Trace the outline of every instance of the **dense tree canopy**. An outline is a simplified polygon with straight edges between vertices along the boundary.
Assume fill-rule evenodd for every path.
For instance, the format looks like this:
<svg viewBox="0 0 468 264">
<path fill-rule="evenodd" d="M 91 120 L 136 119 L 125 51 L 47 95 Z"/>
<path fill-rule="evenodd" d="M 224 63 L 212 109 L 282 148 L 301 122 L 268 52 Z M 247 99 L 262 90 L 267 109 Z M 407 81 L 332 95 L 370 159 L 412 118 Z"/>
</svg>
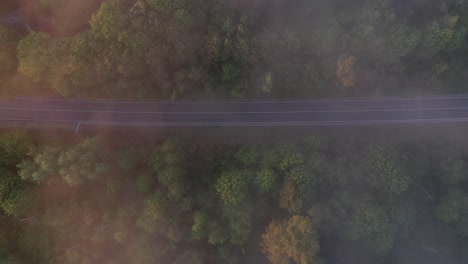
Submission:
<svg viewBox="0 0 468 264">
<path fill-rule="evenodd" d="M 420 142 L 374 137 L 315 135 L 272 142 L 265 138 L 261 143 L 218 143 L 194 140 L 171 139 L 156 141 L 75 135 L 51 141 L 16 132 L 1 133 L 0 138 L 0 263 L 350 263 L 424 263 L 441 259 L 438 263 L 466 263 L 468 239 L 468 159 L 466 143 L 438 138 Z M 467 79 L 468 9 L 463 0 L 360 0 L 356 1 L 258 0 L 247 1 L 227 0 L 74 0 L 12 1 L 0 2 L 0 96 L 48 94 L 55 96 L 159 100 L 239 98 L 301 98 L 321 96 L 373 96 L 465 92 Z M 29 24 L 30 30 L 10 20 Z"/>
<path fill-rule="evenodd" d="M 303 264 L 310 263 L 310 264 L 319 263 L 317 259 L 317 254 L 319 250 L 318 235 L 314 227 L 310 218 L 296 215 L 293 215 L 289 220 L 280 222 L 273 221 L 267 228 L 265 232 L 262 236 L 262 242 L 261 246 L 263 251 L 267 254 L 268 258 L 273 264 L 282 263 L 290 263 L 290 259 L 297 263 Z"/>
<path fill-rule="evenodd" d="M 428 143 L 426 154 L 431 161 L 431 186 L 424 182 L 426 165 L 418 160 L 421 155 L 418 144 L 407 141 L 364 140 L 316 136 L 277 143 L 238 144 L 195 142 L 172 139 L 160 143 L 134 142 L 110 143 L 100 137 L 86 137 L 70 144 L 60 140 L 48 143 L 37 142 L 24 133 L 7 133 L 0 136 L 1 173 L 0 186 L 0 220 L 11 232 L 0 232 L 0 252 L 5 259 L 39 263 L 127 262 L 204 263 L 343 263 L 335 259 L 345 252 L 357 252 L 380 263 L 407 256 L 399 248 L 404 245 L 439 252 L 440 256 L 459 257 L 468 236 L 468 196 L 462 187 L 467 178 L 450 174 L 461 173 L 459 166 L 446 164 L 464 164 L 465 156 L 460 145 Z"/>
<path fill-rule="evenodd" d="M 467 11 L 463 1 L 413 1 L 403 4 L 396 0 L 362 0 L 351 3 L 335 0 L 325 2 L 298 0 L 292 4 L 285 1 L 234 1 L 226 0 L 194 1 L 126 0 L 89 1 L 61 1 L 50 0 L 35 4 L 21 3 L 16 7 L 33 11 L 22 14 L 39 24 L 31 34 L 13 26 L 1 25 L 0 40 L 6 43 L 0 51 L 0 75 L 7 75 L 16 71 L 60 95 L 68 97 L 84 96 L 93 97 L 170 99 L 279 97 L 365 95 L 380 95 L 418 92 L 415 81 L 422 80 L 420 88 L 422 93 L 433 93 L 439 91 L 463 91 L 463 82 L 466 78 L 466 50 Z M 36 85 L 27 87 L 33 93 Z M 46 20 L 47 27 L 39 25 Z"/>
</svg>

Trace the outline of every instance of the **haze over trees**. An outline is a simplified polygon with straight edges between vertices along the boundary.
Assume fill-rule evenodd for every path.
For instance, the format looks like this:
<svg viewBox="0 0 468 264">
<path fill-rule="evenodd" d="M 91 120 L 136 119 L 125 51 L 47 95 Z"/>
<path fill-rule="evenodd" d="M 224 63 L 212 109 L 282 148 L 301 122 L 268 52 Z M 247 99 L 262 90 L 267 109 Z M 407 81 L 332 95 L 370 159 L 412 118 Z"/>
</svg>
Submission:
<svg viewBox="0 0 468 264">
<path fill-rule="evenodd" d="M 189 141 L 172 137 L 158 141 L 130 138 L 123 140 L 96 135 L 69 135 L 47 140 L 30 133 L 1 131 L 0 139 L 0 263 L 299 263 L 303 264 L 380 263 L 465 263 L 468 258 L 468 156 L 466 143 L 440 138 L 429 138 L 424 142 L 347 135 L 344 131 L 340 136 L 316 134 L 303 137 L 253 143 L 224 143 L 200 140 Z M 465 92 L 467 79 L 468 11 L 464 0 L 333 0 L 327 1 L 293 0 L 103 0 L 59 0 L 27 1 L 0 2 L 0 94 L 3 98 L 19 95 L 140 99 L 148 100 L 270 98 L 300 98 L 324 96 L 373 96 Z M 17 17 L 30 24 L 31 32 L 3 17 Z"/>
<path fill-rule="evenodd" d="M 0 74 L 7 79 L 16 74 L 15 86 L 20 86 L 29 93 L 50 92 L 67 97 L 100 97 L 150 99 L 247 98 L 279 98 L 305 96 L 363 96 L 450 92 L 462 92 L 467 77 L 465 64 L 466 52 L 467 8 L 462 0 L 433 0 L 415 1 L 381 0 L 375 1 L 363 0 L 348 2 L 339 0 L 325 1 L 281 1 L 183 0 L 172 2 L 160 0 L 106 0 L 98 7 L 98 1 L 84 1 L 80 10 L 72 8 L 76 1 L 57 1 L 49 0 L 37 5 L 23 4 L 28 12 L 23 12 L 38 29 L 30 34 L 19 28 L 0 24 L 0 38 L 2 45 Z M 15 93 L 5 82 L 2 86 L 3 92 Z M 39 20 L 49 15 L 51 21 Z"/>
<path fill-rule="evenodd" d="M 463 263 L 468 232 L 468 195 L 463 187 L 467 180 L 462 169 L 467 166 L 466 148 L 448 143 L 442 149 L 449 154 L 441 155 L 441 146 L 430 141 L 426 154 L 431 161 L 429 172 L 426 163 L 420 161 L 422 155 L 419 143 L 400 140 L 387 141 L 317 136 L 274 143 L 245 144 L 194 142 L 172 139 L 157 143 L 138 141 L 112 143 L 100 137 L 85 137 L 73 143 L 59 140 L 47 143 L 34 140 L 26 133 L 9 133 L 0 135 L 1 176 L 0 181 L 0 210 L 2 226 L 0 237 L 0 260 L 16 263 L 297 263 L 343 263 L 348 259 L 362 259 L 361 263 L 418 263 L 428 257 L 451 263 Z M 415 256 L 408 258 L 410 249 Z"/>
</svg>

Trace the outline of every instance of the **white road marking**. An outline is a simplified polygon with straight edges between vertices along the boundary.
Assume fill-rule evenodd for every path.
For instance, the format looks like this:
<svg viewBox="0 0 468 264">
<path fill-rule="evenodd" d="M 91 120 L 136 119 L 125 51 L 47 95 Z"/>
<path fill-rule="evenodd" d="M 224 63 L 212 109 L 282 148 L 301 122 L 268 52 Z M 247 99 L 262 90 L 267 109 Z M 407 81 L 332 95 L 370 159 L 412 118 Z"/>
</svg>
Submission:
<svg viewBox="0 0 468 264">
<path fill-rule="evenodd" d="M 374 109 L 352 110 L 322 110 L 300 111 L 259 111 L 225 112 L 211 112 L 207 111 L 203 112 L 194 112 L 188 111 L 184 112 L 176 111 L 178 112 L 171 111 L 167 112 L 161 111 L 124 111 L 102 110 L 84 110 L 62 109 L 33 108 L 17 108 L 13 107 L 9 108 L 1 108 L 0 106 L 0 111 L 4 110 L 37 111 L 64 112 L 94 113 L 108 113 L 131 114 L 282 114 L 305 113 L 342 113 L 365 112 L 391 112 L 414 111 L 422 111 L 445 110 L 464 110 L 468 109 L 468 107 L 435 108 L 420 108 L 386 109 Z"/>
<path fill-rule="evenodd" d="M 43 101 L 70 102 L 71 103 L 93 103 L 116 104 L 194 104 L 192 103 L 201 104 L 242 104 L 246 103 L 259 104 L 294 103 L 321 102 L 370 102 L 374 101 L 378 102 L 387 101 L 411 101 L 420 99 L 423 100 L 436 100 L 459 99 L 468 99 L 468 94 L 460 94 L 456 95 L 435 95 L 421 96 L 391 97 L 369 98 L 358 98 L 354 99 L 344 98 L 323 98 L 299 100 L 267 100 L 247 101 L 249 100 L 239 101 L 188 101 L 132 101 L 105 99 L 55 99 L 41 98 L 21 97 L 17 97 L 16 100 Z"/>
<path fill-rule="evenodd" d="M 68 120 L 44 119 L 37 120 L 31 119 L 16 119 L 0 118 L 0 121 L 19 121 L 38 122 L 65 123 L 76 124 L 76 122 L 80 122 L 80 126 L 85 125 L 96 125 L 119 126 L 155 126 L 159 127 L 166 126 L 212 126 L 210 127 L 218 126 L 222 127 L 223 126 L 301 126 L 346 125 L 384 124 L 409 124 L 419 122 L 421 121 L 425 123 L 439 123 L 462 122 L 467 122 L 468 118 L 459 118 L 425 119 L 399 119 L 377 120 L 356 120 L 322 121 L 290 122 L 223 122 L 225 123 L 219 122 L 127 122 L 105 121 L 90 121 Z"/>
</svg>

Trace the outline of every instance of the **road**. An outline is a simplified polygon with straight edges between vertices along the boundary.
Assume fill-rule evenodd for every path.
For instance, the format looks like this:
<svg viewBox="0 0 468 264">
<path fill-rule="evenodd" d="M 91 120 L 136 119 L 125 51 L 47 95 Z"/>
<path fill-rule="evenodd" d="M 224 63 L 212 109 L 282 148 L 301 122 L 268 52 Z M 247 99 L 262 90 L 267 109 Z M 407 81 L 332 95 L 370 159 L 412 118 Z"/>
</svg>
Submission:
<svg viewBox="0 0 468 264">
<path fill-rule="evenodd" d="M 2 16 L 0 16 L 0 25 L 13 26 L 20 26 L 24 28 L 24 29 L 28 31 L 28 33 L 32 33 L 33 32 L 29 24 L 25 22 L 24 21 L 18 14 L 14 13 L 9 13 L 11 14 L 6 14 Z"/>
<path fill-rule="evenodd" d="M 0 101 L 0 122 L 4 125 L 12 124 L 41 125 L 61 124 L 76 125 L 77 130 L 80 126 L 113 126 L 162 127 L 241 126 L 308 126 L 398 124 L 445 123 L 450 122 L 468 122 L 468 95 L 453 95 L 451 96 L 405 97 L 390 97 L 374 99 L 324 99 L 302 100 L 266 101 L 207 101 L 191 102 L 187 101 L 169 102 L 114 101 L 110 100 L 54 99 L 30 98 L 17 98 L 11 102 Z"/>
</svg>

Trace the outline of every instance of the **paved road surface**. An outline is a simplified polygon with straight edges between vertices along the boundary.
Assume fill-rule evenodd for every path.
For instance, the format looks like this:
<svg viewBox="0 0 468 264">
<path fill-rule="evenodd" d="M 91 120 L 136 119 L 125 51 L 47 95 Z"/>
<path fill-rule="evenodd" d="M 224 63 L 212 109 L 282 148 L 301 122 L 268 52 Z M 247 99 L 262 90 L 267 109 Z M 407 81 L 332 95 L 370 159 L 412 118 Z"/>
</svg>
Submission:
<svg viewBox="0 0 468 264">
<path fill-rule="evenodd" d="M 14 13 L 9 13 L 11 14 L 6 14 L 2 16 L 0 16 L 0 25 L 13 26 L 18 26 L 22 27 L 28 31 L 30 33 L 32 33 L 32 30 L 29 24 L 26 23 L 18 14 Z"/>
<path fill-rule="evenodd" d="M 412 97 L 391 97 L 375 99 L 325 99 L 286 101 L 230 101 L 222 102 L 218 101 L 194 102 L 150 102 L 99 100 L 72 100 L 25 98 L 18 98 L 10 102 L 0 101 L 0 122 L 4 125 L 13 124 L 74 124 L 78 128 L 82 126 L 137 126 L 141 127 L 150 126 L 160 127 L 179 126 L 189 127 L 212 126 L 313 126 L 336 125 L 391 124 L 408 124 L 462 122 L 468 122 L 468 95 L 452 95 L 454 96 Z"/>
</svg>

